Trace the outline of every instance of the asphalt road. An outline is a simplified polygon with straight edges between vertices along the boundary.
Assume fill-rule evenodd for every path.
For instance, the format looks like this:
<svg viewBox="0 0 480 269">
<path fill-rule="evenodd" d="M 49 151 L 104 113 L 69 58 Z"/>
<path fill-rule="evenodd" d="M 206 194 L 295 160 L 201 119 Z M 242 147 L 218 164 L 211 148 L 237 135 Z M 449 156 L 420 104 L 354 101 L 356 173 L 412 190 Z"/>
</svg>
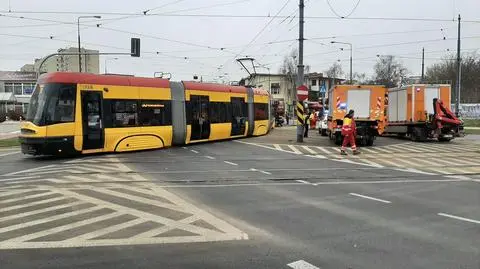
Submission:
<svg viewBox="0 0 480 269">
<path fill-rule="evenodd" d="M 437 145 L 411 145 L 404 141 L 382 139 L 382 144 L 361 156 L 341 158 L 327 152 L 336 150 L 327 143 L 321 148 L 297 146 L 275 133 L 271 136 L 117 155 L 98 155 L 75 159 L 27 158 L 13 150 L 0 152 L 0 262 L 4 268 L 352 268 L 480 268 L 480 206 L 480 181 L 474 171 L 436 174 L 419 167 L 408 169 L 420 159 L 431 162 L 435 154 L 461 154 L 467 147 L 469 161 L 480 157 L 478 149 L 469 144 L 455 143 L 445 150 Z M 410 161 L 399 167 L 378 162 L 389 151 L 394 155 L 404 154 Z"/>
</svg>

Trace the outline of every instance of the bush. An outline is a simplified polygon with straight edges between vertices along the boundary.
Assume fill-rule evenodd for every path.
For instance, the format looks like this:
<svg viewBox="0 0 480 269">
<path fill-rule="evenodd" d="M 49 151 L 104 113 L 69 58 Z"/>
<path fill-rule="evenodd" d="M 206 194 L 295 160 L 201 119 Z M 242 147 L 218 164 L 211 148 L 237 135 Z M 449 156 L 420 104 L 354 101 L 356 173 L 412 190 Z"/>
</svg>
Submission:
<svg viewBox="0 0 480 269">
<path fill-rule="evenodd" d="M 11 110 L 9 112 L 8 110 L 7 116 L 10 120 L 19 121 L 20 119 L 24 119 L 24 117 L 21 113 Z"/>
<path fill-rule="evenodd" d="M 6 119 L 6 113 L 4 112 L 0 112 L 0 123 L 4 122 Z"/>
</svg>

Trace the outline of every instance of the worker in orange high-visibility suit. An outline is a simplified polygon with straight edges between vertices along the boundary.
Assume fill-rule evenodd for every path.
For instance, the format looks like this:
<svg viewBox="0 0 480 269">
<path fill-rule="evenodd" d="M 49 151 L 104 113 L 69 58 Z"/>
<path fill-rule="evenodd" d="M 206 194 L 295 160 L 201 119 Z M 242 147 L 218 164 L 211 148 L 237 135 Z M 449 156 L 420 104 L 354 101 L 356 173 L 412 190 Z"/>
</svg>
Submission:
<svg viewBox="0 0 480 269">
<path fill-rule="evenodd" d="M 354 118 L 354 110 L 350 110 L 343 120 L 342 130 L 342 134 L 344 137 L 341 149 L 341 155 L 347 155 L 346 151 L 346 147 L 347 147 L 349 143 L 351 147 L 354 155 L 356 155 L 360 153 L 357 149 L 355 139 L 356 141 L 356 126 Z"/>
</svg>

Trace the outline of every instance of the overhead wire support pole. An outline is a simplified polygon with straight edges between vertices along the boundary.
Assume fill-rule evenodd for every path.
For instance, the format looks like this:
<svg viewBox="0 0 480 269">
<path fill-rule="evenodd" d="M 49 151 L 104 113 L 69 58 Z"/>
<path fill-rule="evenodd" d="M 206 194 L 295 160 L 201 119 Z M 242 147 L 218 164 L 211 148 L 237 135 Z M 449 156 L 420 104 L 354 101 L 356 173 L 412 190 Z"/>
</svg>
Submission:
<svg viewBox="0 0 480 269">
<path fill-rule="evenodd" d="M 299 49 L 297 73 L 297 78 L 296 89 L 302 85 L 303 85 L 304 79 L 303 51 L 304 33 L 304 0 L 299 0 Z M 297 95 L 296 113 L 297 115 L 297 142 L 303 142 L 304 133 L 304 129 L 303 122 L 306 120 L 304 114 L 304 107 L 302 102 L 298 98 L 298 93 Z"/>
<path fill-rule="evenodd" d="M 458 118 L 459 114 L 460 99 L 461 81 L 461 17 L 459 13 L 458 18 L 458 27 L 457 48 L 457 73 L 456 88 L 456 92 L 455 97 L 456 95 L 455 109 L 455 113 Z"/>
<path fill-rule="evenodd" d="M 425 51 L 423 47 L 422 49 L 422 62 L 421 77 L 422 84 L 424 81 L 424 71 L 425 61 L 424 63 L 425 57 Z"/>
</svg>

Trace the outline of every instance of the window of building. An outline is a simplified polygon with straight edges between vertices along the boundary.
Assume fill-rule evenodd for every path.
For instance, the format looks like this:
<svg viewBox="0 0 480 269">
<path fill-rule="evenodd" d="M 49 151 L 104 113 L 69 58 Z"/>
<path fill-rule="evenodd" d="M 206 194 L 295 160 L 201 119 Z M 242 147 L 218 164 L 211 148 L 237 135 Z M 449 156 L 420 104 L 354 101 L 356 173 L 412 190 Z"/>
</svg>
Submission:
<svg viewBox="0 0 480 269">
<path fill-rule="evenodd" d="M 267 120 L 268 118 L 268 104 L 262 103 L 254 103 L 255 116 L 255 120 Z"/>
<path fill-rule="evenodd" d="M 142 101 L 140 107 L 139 115 L 139 119 L 140 125 L 145 126 L 164 126 L 171 125 L 172 120 L 171 113 L 171 101 L 161 101 L 155 100 L 153 101 Z"/>
<path fill-rule="evenodd" d="M 5 92 L 13 92 L 14 87 L 13 84 L 14 83 L 6 83 L 4 84 L 5 88 Z"/>
<path fill-rule="evenodd" d="M 129 127 L 137 125 L 137 102 L 128 100 L 112 100 L 111 106 L 112 110 L 112 114 L 113 118 L 112 127 Z"/>
<path fill-rule="evenodd" d="M 271 94 L 280 94 L 280 83 L 271 83 Z"/>
<path fill-rule="evenodd" d="M 23 83 L 23 95 L 32 95 L 35 88 L 35 83 Z"/>
<path fill-rule="evenodd" d="M 310 85 L 315 86 L 317 85 L 317 80 L 315 79 L 313 81 L 312 79 L 312 84 Z"/>
</svg>

